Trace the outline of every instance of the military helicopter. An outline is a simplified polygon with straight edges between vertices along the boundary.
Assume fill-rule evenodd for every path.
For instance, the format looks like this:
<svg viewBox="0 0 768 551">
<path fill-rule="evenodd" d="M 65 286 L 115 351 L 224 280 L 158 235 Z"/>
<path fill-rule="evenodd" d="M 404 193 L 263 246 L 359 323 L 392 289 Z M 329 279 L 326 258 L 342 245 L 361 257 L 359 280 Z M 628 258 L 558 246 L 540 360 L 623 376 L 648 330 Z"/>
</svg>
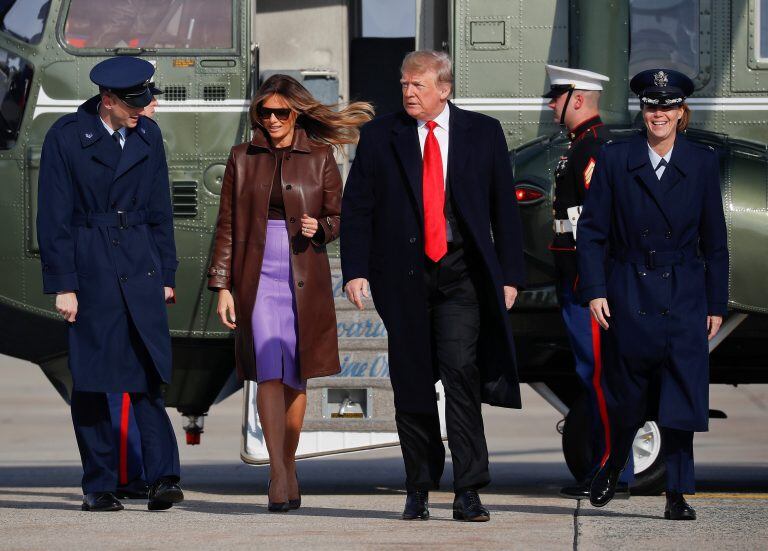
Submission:
<svg viewBox="0 0 768 551">
<path fill-rule="evenodd" d="M 768 330 L 768 296 L 762 288 L 768 274 L 768 45 L 768 0 L 485 0 L 391 0 L 386 3 L 342 0 L 283 2 L 279 0 L 120 0 L 120 10 L 106 10 L 104 0 L 0 0 L 0 233 L 0 254 L 6 267 L 0 274 L 0 352 L 38 365 L 65 400 L 69 395 L 65 326 L 55 314 L 52 299 L 43 295 L 35 227 L 39 158 L 44 135 L 53 122 L 95 93 L 87 74 L 93 65 L 111 55 L 138 55 L 156 64 L 156 84 L 164 91 L 156 117 L 163 131 L 168 159 L 179 259 L 177 303 L 169 309 L 174 353 L 174 378 L 166 393 L 167 404 L 184 415 L 188 443 L 199 443 L 204 418 L 213 405 L 241 388 L 235 377 L 231 335 L 220 326 L 215 314 L 215 297 L 206 288 L 206 274 L 223 173 L 230 146 L 249 139 L 248 100 L 260 80 L 273 72 L 290 72 L 327 104 L 349 99 L 372 99 L 383 113 L 398 106 L 397 70 L 403 53 L 416 48 L 448 49 L 455 61 L 455 104 L 497 117 L 505 129 L 515 176 L 509 191 L 516 192 L 524 219 L 529 285 L 511 314 L 519 352 L 520 376 L 563 414 L 563 448 L 569 468 L 580 478 L 590 455 L 584 444 L 586 410 L 575 380 L 570 352 L 556 305 L 550 251 L 552 170 L 567 144 L 540 96 L 546 87 L 544 63 L 577 66 L 610 75 L 601 106 L 604 120 L 619 133 L 633 132 L 639 105 L 627 96 L 629 75 L 658 64 L 684 71 L 696 81 L 690 138 L 713 146 L 719 152 L 731 255 L 731 314 L 712 349 L 711 383 L 734 384 L 768 382 L 768 371 L 761 342 Z M 307 417 L 298 455 L 308 456 L 397 444 L 387 362 L 386 331 L 372 307 L 361 313 L 351 308 L 341 294 L 338 261 L 332 261 L 342 368 L 340 376 L 310 381 Z M 661 431 L 650 421 L 638 434 L 634 448 L 637 491 L 658 492 L 663 476 Z M 251 464 L 267 460 L 255 407 L 256 385 L 245 385 L 242 459 Z M 411 29 L 372 31 L 389 10 L 413 22 Z M 343 172 L 354 153 L 338 158 Z"/>
</svg>

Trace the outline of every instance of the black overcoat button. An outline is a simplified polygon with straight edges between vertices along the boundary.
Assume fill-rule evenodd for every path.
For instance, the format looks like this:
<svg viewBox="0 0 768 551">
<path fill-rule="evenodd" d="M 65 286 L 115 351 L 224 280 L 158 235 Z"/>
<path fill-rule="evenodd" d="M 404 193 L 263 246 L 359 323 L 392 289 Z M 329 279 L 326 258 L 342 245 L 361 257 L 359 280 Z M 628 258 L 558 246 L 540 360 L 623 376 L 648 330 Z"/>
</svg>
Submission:
<svg viewBox="0 0 768 551">
<path fill-rule="evenodd" d="M 662 278 L 666 279 L 670 277 L 670 272 L 665 272 L 662 274 Z"/>
<path fill-rule="evenodd" d="M 291 217 L 289 220 L 290 223 L 295 223 L 296 221 L 295 217 Z"/>
<path fill-rule="evenodd" d="M 649 234 L 649 230 L 647 229 L 643 229 L 641 233 L 641 237 L 647 237 Z"/>
<path fill-rule="evenodd" d="M 416 238 L 415 237 L 411 237 L 409 240 L 410 243 L 413 244 L 416 242 Z"/>
<path fill-rule="evenodd" d="M 120 243 L 118 239 L 112 239 L 112 243 L 115 247 L 119 246 L 119 242 Z"/>
<path fill-rule="evenodd" d="M 298 283 L 298 287 L 300 287 L 300 288 L 304 286 L 304 282 L 303 281 L 299 281 Z"/>
<path fill-rule="evenodd" d="M 120 281 L 124 283 L 127 282 L 127 276 L 123 275 L 121 276 L 120 277 Z"/>
<path fill-rule="evenodd" d="M 286 190 L 290 190 L 292 189 L 292 185 L 291 184 L 287 184 L 285 187 Z"/>
</svg>

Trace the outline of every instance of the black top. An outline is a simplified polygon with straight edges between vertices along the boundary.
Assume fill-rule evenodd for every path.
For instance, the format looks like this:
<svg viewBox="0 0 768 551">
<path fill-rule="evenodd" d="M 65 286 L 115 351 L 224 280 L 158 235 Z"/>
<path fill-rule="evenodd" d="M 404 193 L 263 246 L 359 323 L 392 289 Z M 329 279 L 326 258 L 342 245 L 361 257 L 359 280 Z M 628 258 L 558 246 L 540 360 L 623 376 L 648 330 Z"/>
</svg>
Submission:
<svg viewBox="0 0 768 551">
<path fill-rule="evenodd" d="M 604 125 L 598 115 L 584 122 L 567 135 L 571 142 L 567 151 L 559 160 L 555 173 L 555 181 L 553 201 L 553 215 L 555 219 L 568 219 L 567 208 L 582 205 L 591 180 L 599 150 L 603 144 L 611 140 L 611 133 Z M 575 242 L 573 235 L 569 234 L 555 235 L 551 248 L 555 250 L 563 249 L 570 250 L 575 250 Z"/>
<path fill-rule="evenodd" d="M 273 152 L 276 158 L 276 164 L 273 181 L 270 194 L 268 219 L 273 220 L 285 220 L 285 211 L 282 190 L 282 179 L 281 175 L 282 169 L 282 163 L 285 152 L 291 147 L 285 147 L 283 148 L 274 148 Z"/>
</svg>

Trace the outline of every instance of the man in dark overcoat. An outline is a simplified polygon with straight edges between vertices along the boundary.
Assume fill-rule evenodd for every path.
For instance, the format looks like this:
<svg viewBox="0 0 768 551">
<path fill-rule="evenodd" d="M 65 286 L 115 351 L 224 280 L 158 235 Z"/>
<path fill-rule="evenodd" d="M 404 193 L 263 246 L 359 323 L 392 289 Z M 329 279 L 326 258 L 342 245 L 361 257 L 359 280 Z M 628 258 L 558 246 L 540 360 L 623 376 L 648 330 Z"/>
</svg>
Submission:
<svg viewBox="0 0 768 551">
<path fill-rule="evenodd" d="M 160 131 L 155 123 L 139 114 L 152 98 L 149 83 L 155 67 L 142 59 L 116 56 L 94 66 L 90 79 L 99 86 L 99 94 L 81 105 L 75 114 L 65 115 L 50 128 L 43 146 L 39 180 L 38 231 L 45 293 L 56 294 L 56 308 L 69 323 L 69 364 L 73 380 L 71 403 L 72 417 L 83 466 L 83 510 L 110 511 L 123 509 L 114 494 L 117 483 L 117 460 L 106 393 L 129 392 L 142 442 L 145 474 L 150 485 L 148 509 L 167 509 L 184 498 L 179 483 L 179 459 L 174 433 L 161 396 L 161 385 L 171 380 L 171 346 L 165 300 L 172 300 L 177 264 L 166 160 Z"/>
<path fill-rule="evenodd" d="M 448 101 L 452 86 L 451 62 L 445 53 L 422 51 L 407 55 L 400 70 L 404 111 L 381 117 L 364 126 L 343 197 L 341 235 L 341 262 L 347 298 L 362 309 L 369 283 L 374 304 L 388 331 L 390 375 L 394 392 L 397 425 L 405 465 L 407 496 L 403 519 L 428 519 L 428 490 L 437 488 L 443 471 L 444 458 L 434 384 L 441 379 L 446 397 L 446 425 L 454 472 L 454 519 L 484 521 L 490 518 L 476 491 L 489 483 L 488 460 L 480 402 L 512 408 L 521 408 L 511 327 L 507 315 L 524 280 L 521 227 L 504 133 L 497 119 L 462 110 Z"/>
</svg>

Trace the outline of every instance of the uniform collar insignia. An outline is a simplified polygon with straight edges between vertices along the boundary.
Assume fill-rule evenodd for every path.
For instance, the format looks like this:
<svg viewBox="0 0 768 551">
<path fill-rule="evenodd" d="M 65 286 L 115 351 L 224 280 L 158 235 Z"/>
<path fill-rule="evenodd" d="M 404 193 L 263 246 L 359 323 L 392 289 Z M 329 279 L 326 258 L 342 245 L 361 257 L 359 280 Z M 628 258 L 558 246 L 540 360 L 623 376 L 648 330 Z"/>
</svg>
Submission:
<svg viewBox="0 0 768 551">
<path fill-rule="evenodd" d="M 658 87 L 666 87 L 668 83 L 668 76 L 665 72 L 661 70 L 653 74 L 654 85 Z"/>
<path fill-rule="evenodd" d="M 88 139 L 92 139 L 93 135 L 93 133 L 92 133 L 88 132 L 90 133 L 85 133 L 85 137 Z"/>
</svg>

